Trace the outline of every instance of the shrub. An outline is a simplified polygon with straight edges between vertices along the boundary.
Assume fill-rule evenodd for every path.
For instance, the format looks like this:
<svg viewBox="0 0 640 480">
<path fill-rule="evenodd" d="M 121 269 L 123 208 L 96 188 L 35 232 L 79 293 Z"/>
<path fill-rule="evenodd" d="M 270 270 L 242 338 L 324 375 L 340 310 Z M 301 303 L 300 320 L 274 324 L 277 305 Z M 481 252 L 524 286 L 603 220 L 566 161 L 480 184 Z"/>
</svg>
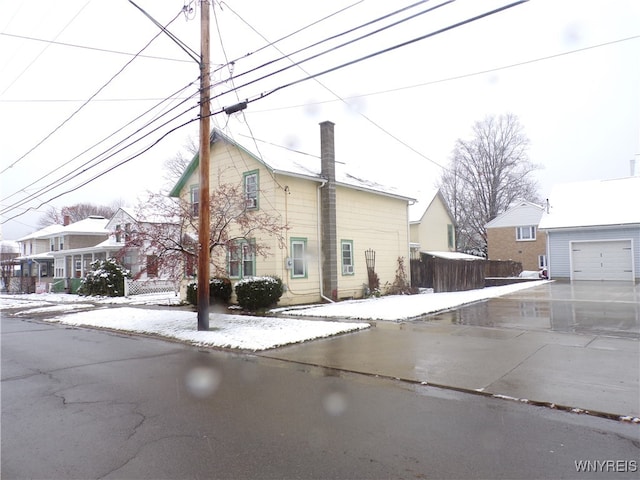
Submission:
<svg viewBox="0 0 640 480">
<path fill-rule="evenodd" d="M 221 301 L 225 303 L 229 303 L 232 295 L 233 289 L 230 279 L 221 277 L 216 277 L 210 280 L 210 296 L 211 300 L 217 300 Z"/>
<path fill-rule="evenodd" d="M 186 299 L 188 303 L 193 305 L 197 305 L 197 298 L 198 300 L 197 291 L 197 283 L 191 283 L 187 285 L 186 290 Z"/>
<path fill-rule="evenodd" d="M 225 303 L 228 303 L 231 297 L 233 290 L 231 282 L 228 278 L 215 277 L 210 280 L 209 289 L 210 287 L 210 301 L 212 304 L 215 300 L 219 300 Z M 197 287 L 197 283 L 191 283 L 187 285 L 186 294 L 186 299 L 188 303 L 197 306 L 198 300 Z"/>
<path fill-rule="evenodd" d="M 104 260 L 97 260 L 91 263 L 92 270 L 88 272 L 86 277 L 82 281 L 77 293 L 86 296 L 124 296 L 124 284 L 125 278 L 130 278 L 130 272 L 120 265 L 112 258 Z"/>
<path fill-rule="evenodd" d="M 267 276 L 263 277 L 254 277 L 242 280 L 237 283 L 235 287 L 236 296 L 239 304 L 242 308 L 250 310 L 255 310 L 268 307 L 277 303 L 284 292 L 283 284 L 280 278 L 275 276 Z"/>
</svg>

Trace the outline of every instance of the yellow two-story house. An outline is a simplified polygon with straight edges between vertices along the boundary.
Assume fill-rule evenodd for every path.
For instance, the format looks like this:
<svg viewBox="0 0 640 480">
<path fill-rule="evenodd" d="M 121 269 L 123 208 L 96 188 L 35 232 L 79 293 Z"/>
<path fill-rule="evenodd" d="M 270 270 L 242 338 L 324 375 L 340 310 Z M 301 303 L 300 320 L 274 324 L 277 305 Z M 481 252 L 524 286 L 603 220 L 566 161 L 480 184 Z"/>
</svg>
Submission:
<svg viewBox="0 0 640 480">
<path fill-rule="evenodd" d="M 409 230 L 408 207 L 413 200 L 390 189 L 347 173 L 343 163 L 335 161 L 333 122 L 322 122 L 320 126 L 320 158 L 265 143 L 256 149 L 249 141 L 245 147 L 216 128 L 211 132 L 210 171 L 209 185 L 211 190 L 221 185 L 241 185 L 247 209 L 268 213 L 285 228 L 280 239 L 256 232 L 262 238 L 242 238 L 240 248 L 213 249 L 211 261 L 219 269 L 222 264 L 231 281 L 253 276 L 278 275 L 283 281 L 286 291 L 280 301 L 281 306 L 362 297 L 367 291 L 371 271 L 378 277 L 381 291 L 394 282 L 401 257 L 409 281 Z M 196 205 L 199 200 L 199 156 L 196 155 L 169 194 Z M 269 246 L 267 256 L 256 255 L 251 246 L 256 241 Z"/>
</svg>

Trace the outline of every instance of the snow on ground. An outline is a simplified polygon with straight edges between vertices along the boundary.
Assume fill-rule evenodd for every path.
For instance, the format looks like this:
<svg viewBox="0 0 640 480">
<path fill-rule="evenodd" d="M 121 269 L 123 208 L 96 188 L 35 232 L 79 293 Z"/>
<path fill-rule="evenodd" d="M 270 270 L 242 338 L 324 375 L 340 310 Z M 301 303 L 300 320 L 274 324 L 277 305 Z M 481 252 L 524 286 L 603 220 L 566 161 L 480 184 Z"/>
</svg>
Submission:
<svg viewBox="0 0 640 480">
<path fill-rule="evenodd" d="M 210 314 L 210 331 L 197 331 L 197 316 L 195 312 L 165 310 L 151 310 L 127 307 L 116 309 L 102 308 L 89 312 L 76 313 L 55 318 L 48 320 L 70 325 L 98 327 L 130 332 L 144 333 L 187 342 L 194 345 L 251 350 L 263 350 L 283 345 L 325 337 L 370 327 L 365 323 L 350 323 L 257 317 L 241 315 Z"/>
<path fill-rule="evenodd" d="M 453 308 L 461 305 L 499 296 L 540 285 L 548 281 L 540 280 L 513 284 L 460 292 L 430 293 L 415 295 L 405 295 L 385 296 L 371 299 L 346 301 L 326 305 L 296 308 L 284 308 L 271 310 L 279 315 L 325 318 L 341 318 L 367 320 L 401 321 L 414 319 L 430 313 Z"/>
<path fill-rule="evenodd" d="M 96 327 L 128 332 L 148 334 L 182 341 L 195 345 L 258 351 L 368 328 L 370 324 L 361 322 L 355 323 L 346 320 L 377 320 L 400 321 L 411 320 L 426 314 L 489 298 L 503 295 L 539 285 L 548 282 L 543 280 L 462 292 L 434 293 L 400 296 L 389 296 L 362 300 L 346 301 L 333 304 L 298 307 L 285 307 L 271 310 L 271 316 L 263 317 L 217 313 L 210 313 L 210 331 L 197 331 L 197 312 L 168 308 L 140 308 L 145 305 L 174 305 L 180 302 L 174 294 L 152 294 L 113 298 L 87 297 L 63 294 L 0 295 L 0 310 L 7 311 L 29 307 L 27 311 L 17 313 L 25 316 L 31 313 L 51 313 L 57 316 L 46 321 L 78 326 Z M 341 321 L 299 319 L 290 317 L 313 317 L 340 319 Z"/>
</svg>

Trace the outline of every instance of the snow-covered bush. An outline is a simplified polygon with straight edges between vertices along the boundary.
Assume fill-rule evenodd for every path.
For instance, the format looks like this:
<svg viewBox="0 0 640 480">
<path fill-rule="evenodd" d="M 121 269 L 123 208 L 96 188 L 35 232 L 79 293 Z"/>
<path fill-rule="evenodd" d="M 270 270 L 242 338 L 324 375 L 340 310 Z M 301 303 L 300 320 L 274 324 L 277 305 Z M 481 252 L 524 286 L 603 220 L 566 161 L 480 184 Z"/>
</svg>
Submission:
<svg viewBox="0 0 640 480">
<path fill-rule="evenodd" d="M 232 295 L 233 289 L 230 279 L 223 277 L 215 277 L 210 280 L 209 288 L 210 290 L 210 302 L 214 302 L 216 300 L 228 303 Z M 197 283 L 191 283 L 187 285 L 186 296 L 187 302 L 193 305 L 197 305 L 198 301 L 197 288 Z"/>
<path fill-rule="evenodd" d="M 250 310 L 255 310 L 268 307 L 274 305 L 278 302 L 284 291 L 283 284 L 280 278 L 275 276 L 266 276 L 262 277 L 253 277 L 241 280 L 235 286 L 235 290 L 238 302 L 242 308 Z"/>
<path fill-rule="evenodd" d="M 112 258 L 104 260 L 97 260 L 91 263 L 91 269 L 83 280 L 78 290 L 78 295 L 91 296 L 124 296 L 124 284 L 125 278 L 130 278 L 130 272 Z"/>
<path fill-rule="evenodd" d="M 225 277 L 216 277 L 210 280 L 210 298 L 213 300 L 217 300 L 221 301 L 225 303 L 229 303 L 233 292 L 233 288 L 230 279 Z"/>
</svg>

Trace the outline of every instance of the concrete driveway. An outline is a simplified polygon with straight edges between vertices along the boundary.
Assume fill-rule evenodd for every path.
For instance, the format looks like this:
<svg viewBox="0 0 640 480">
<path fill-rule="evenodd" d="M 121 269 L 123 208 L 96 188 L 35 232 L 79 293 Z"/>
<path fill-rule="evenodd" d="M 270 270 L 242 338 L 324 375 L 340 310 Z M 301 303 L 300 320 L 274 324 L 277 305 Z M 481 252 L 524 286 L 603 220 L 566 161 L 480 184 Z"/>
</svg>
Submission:
<svg viewBox="0 0 640 480">
<path fill-rule="evenodd" d="M 271 350 L 261 356 L 410 381 L 422 388 L 423 384 L 510 398 L 562 408 L 582 410 L 614 417 L 640 417 L 640 284 L 598 282 L 551 282 L 544 285 L 409 322 L 373 322 L 371 329 L 357 333 Z"/>
</svg>

